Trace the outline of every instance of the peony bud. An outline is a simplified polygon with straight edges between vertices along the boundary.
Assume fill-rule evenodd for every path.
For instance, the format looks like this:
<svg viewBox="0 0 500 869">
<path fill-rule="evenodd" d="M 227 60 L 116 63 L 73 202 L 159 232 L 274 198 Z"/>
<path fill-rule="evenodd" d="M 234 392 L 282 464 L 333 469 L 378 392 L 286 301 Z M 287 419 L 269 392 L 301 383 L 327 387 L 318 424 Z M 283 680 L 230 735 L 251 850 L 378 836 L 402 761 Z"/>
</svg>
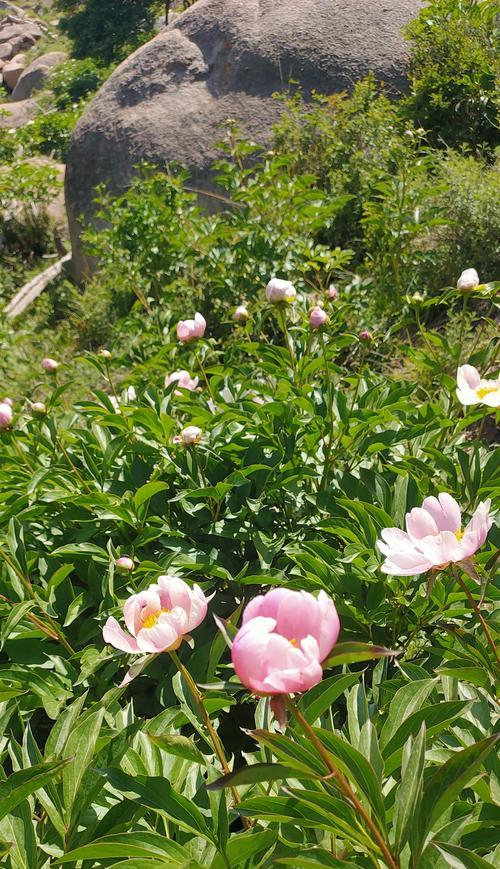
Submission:
<svg viewBox="0 0 500 869">
<path fill-rule="evenodd" d="M 181 431 L 182 440 L 185 446 L 187 446 L 200 443 L 202 435 L 202 430 L 196 426 L 189 426 Z"/>
<path fill-rule="evenodd" d="M 327 295 L 330 300 L 335 301 L 338 299 L 339 295 L 337 288 L 332 284 L 333 285 L 330 285 L 327 291 Z"/>
<path fill-rule="evenodd" d="M 45 416 L 47 412 L 46 405 L 42 402 L 36 402 L 31 405 L 31 412 L 36 416 Z"/>
<path fill-rule="evenodd" d="M 103 358 L 107 360 L 111 359 L 112 355 L 110 351 L 106 349 L 100 349 L 98 355 Z"/>
<path fill-rule="evenodd" d="M 189 391 L 193 391 L 197 389 L 199 382 L 199 378 L 197 377 L 192 378 L 187 370 L 179 370 L 167 375 L 165 379 L 165 387 L 169 386 L 173 383 L 178 383 L 179 386 Z M 175 389 L 175 395 L 182 395 L 179 391 Z"/>
<path fill-rule="evenodd" d="M 9 397 L 5 397 L 2 401 L 2 403 L 7 405 L 11 407 L 12 408 L 14 404 L 13 400 Z"/>
<path fill-rule="evenodd" d="M 54 372 L 59 366 L 59 362 L 49 357 L 47 357 L 42 360 L 42 366 L 46 371 L 50 372 Z"/>
<path fill-rule="evenodd" d="M 115 560 L 115 567 L 125 572 L 131 572 L 134 568 L 134 562 L 132 558 L 128 556 L 122 556 Z"/>
<path fill-rule="evenodd" d="M 367 330 L 361 330 L 358 336 L 360 341 L 364 342 L 365 343 L 369 343 L 373 341 L 373 336 L 371 332 Z"/>
<path fill-rule="evenodd" d="M 463 271 L 460 276 L 457 282 L 457 289 L 463 291 L 471 291 L 476 289 L 479 285 L 479 277 L 477 272 L 474 268 L 470 268 Z"/>
<path fill-rule="evenodd" d="M 4 401 L 0 403 L 0 429 L 5 429 L 9 428 L 12 422 L 13 416 L 12 406 Z"/>
<path fill-rule="evenodd" d="M 206 329 L 206 320 L 198 311 L 195 315 L 194 319 L 182 320 L 177 324 L 177 338 L 183 343 L 188 343 L 203 337 Z"/>
<path fill-rule="evenodd" d="M 239 322 L 245 322 L 249 317 L 249 313 L 247 308 L 244 304 L 237 306 L 233 314 L 234 319 Z"/>
<path fill-rule="evenodd" d="M 309 318 L 310 326 L 312 330 L 317 330 L 321 328 L 329 322 L 329 318 L 326 312 L 320 307 L 317 306 L 311 309 Z"/>
<path fill-rule="evenodd" d="M 296 299 L 297 293 L 295 288 L 290 281 L 274 278 L 267 284 L 267 286 L 265 291 L 267 300 L 271 303 L 275 304 L 283 302 L 290 303 L 294 302 Z"/>
</svg>

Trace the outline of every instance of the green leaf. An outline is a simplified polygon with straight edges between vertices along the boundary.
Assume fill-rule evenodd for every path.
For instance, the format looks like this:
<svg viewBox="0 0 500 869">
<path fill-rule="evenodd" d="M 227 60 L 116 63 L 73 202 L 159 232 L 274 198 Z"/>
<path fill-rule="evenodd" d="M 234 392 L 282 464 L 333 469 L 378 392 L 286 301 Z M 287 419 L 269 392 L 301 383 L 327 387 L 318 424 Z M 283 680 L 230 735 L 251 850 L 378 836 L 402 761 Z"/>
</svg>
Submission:
<svg viewBox="0 0 500 869">
<path fill-rule="evenodd" d="M 305 779 L 321 778 L 321 776 L 312 772 L 310 769 L 301 769 L 280 764 L 259 763 L 250 765 L 242 769 L 227 774 L 206 786 L 208 791 L 240 785 L 247 785 L 267 781 L 294 779 L 298 780 Z"/>
<path fill-rule="evenodd" d="M 423 773 L 425 757 L 425 749 L 426 735 L 425 724 L 422 724 L 419 734 L 414 740 L 410 737 L 406 746 L 406 762 L 403 764 L 401 782 L 398 788 L 395 801 L 393 822 L 396 853 L 400 854 L 408 838 L 410 828 L 414 819 L 415 811 L 419 803 L 423 784 Z"/>
<path fill-rule="evenodd" d="M 95 747 L 100 731 L 105 712 L 105 708 L 101 709 L 79 720 L 69 736 L 64 751 L 64 758 L 72 758 L 72 763 L 63 771 L 63 797 L 66 820 L 69 822 L 73 805 L 77 797 L 80 784 L 93 756 Z"/>
<path fill-rule="evenodd" d="M 316 848 L 309 851 L 301 849 L 300 855 L 296 856 L 278 857 L 274 862 L 279 865 L 293 866 L 306 869 L 325 869 L 325 867 L 331 867 L 331 869 L 355 869 L 361 869 L 360 865 L 351 861 L 347 861 L 336 857 L 324 850 Z"/>
<path fill-rule="evenodd" d="M 453 844 L 433 841 L 431 845 L 439 851 L 446 861 L 446 865 L 453 869 L 492 869 L 492 864 L 473 852 Z"/>
<path fill-rule="evenodd" d="M 345 740 L 330 731 L 323 729 L 316 729 L 316 732 L 336 763 L 344 774 L 357 785 L 369 802 L 381 822 L 385 827 L 385 808 L 380 785 L 376 773 L 370 764 L 362 754 Z"/>
<path fill-rule="evenodd" d="M 56 865 L 79 860 L 94 859 L 92 860 L 120 857 L 168 857 L 181 865 L 187 859 L 187 855 L 182 846 L 156 833 L 137 830 L 133 832 L 110 835 L 99 839 L 70 851 L 56 861 Z"/>
<path fill-rule="evenodd" d="M 147 733 L 148 739 L 160 748 L 170 754 L 200 765 L 206 765 L 207 760 L 195 745 L 192 739 L 176 734 L 164 733 L 160 735 L 154 735 Z"/>
<path fill-rule="evenodd" d="M 152 481 L 140 487 L 134 495 L 134 505 L 137 510 L 147 501 L 160 492 L 168 489 L 168 483 L 161 481 Z"/>
<path fill-rule="evenodd" d="M 69 761 L 55 761 L 57 762 L 38 764 L 27 769 L 16 772 L 11 775 L 4 781 L 0 782 L 0 819 L 9 813 L 28 796 L 40 788 L 44 787 L 52 782 L 59 771 L 64 768 Z"/>
<path fill-rule="evenodd" d="M 430 777 L 426 783 L 420 811 L 420 817 L 422 837 L 428 832 L 443 813 L 456 799 L 461 791 L 476 774 L 493 747 L 500 738 L 500 734 L 495 734 L 456 753 Z"/>
<path fill-rule="evenodd" d="M 256 858 L 273 847 L 277 839 L 278 832 L 274 830 L 268 829 L 261 831 L 250 831 L 233 836 L 228 841 L 225 851 L 227 859 L 231 868 L 236 867 Z M 226 865 L 221 863 L 221 868 Z"/>
<path fill-rule="evenodd" d="M 309 690 L 299 701 L 299 708 L 306 719 L 309 723 L 313 723 L 349 688 L 358 681 L 359 677 L 357 674 L 346 674 L 344 675 L 335 675 L 324 680 Z"/>
<path fill-rule="evenodd" d="M 423 704 L 435 686 L 435 680 L 429 679 L 413 681 L 405 685 L 397 691 L 390 705 L 388 716 L 381 731 L 380 740 L 380 744 L 383 755 L 385 747 L 404 721 L 413 713 L 419 709 Z"/>
<path fill-rule="evenodd" d="M 177 793 L 164 777 L 146 776 L 142 775 L 134 776 L 129 775 L 117 769 L 111 769 L 104 774 L 114 788 L 120 792 L 121 796 L 134 801 L 143 806 L 160 811 L 180 826 L 216 844 L 214 833 L 208 826 L 204 817 L 193 801 Z"/>
<path fill-rule="evenodd" d="M 322 666 L 326 669 L 336 666 L 372 660 L 385 657 L 393 657 L 401 653 L 384 647 L 355 642 L 344 642 L 336 645 L 327 659 L 323 662 Z"/>
</svg>

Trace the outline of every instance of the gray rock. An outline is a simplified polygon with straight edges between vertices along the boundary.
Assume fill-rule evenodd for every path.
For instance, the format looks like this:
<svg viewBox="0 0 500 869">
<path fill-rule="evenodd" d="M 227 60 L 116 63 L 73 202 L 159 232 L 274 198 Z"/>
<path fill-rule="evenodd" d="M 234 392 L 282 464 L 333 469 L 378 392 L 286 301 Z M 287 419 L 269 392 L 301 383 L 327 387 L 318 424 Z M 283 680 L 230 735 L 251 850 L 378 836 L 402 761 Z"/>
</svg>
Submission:
<svg viewBox="0 0 500 869">
<path fill-rule="evenodd" d="M 3 71 L 4 82 L 10 90 L 14 89 L 22 73 L 26 67 L 26 59 L 24 54 L 18 54 L 5 64 Z"/>
<path fill-rule="evenodd" d="M 35 100 L 30 99 L 22 102 L 12 103 L 11 102 L 0 104 L 0 128 L 17 128 L 23 126 L 35 117 L 38 110 L 38 105 Z"/>
<path fill-rule="evenodd" d="M 13 55 L 13 47 L 11 42 L 8 42 L 0 44 L 0 60 L 5 62 L 11 59 Z"/>
<path fill-rule="evenodd" d="M 184 164 L 190 171 L 193 186 L 208 192 L 214 189 L 209 167 L 218 154 L 214 144 L 222 138 L 221 123 L 232 117 L 249 137 L 264 145 L 270 141 L 272 126 L 280 116 L 280 104 L 272 96 L 277 91 L 287 91 L 291 80 L 298 81 L 307 100 L 314 90 L 325 94 L 352 88 L 354 82 L 371 71 L 393 91 L 405 89 L 407 54 L 401 30 L 420 10 L 421 0 L 235 0 L 199 0 L 155 38 L 130 56 L 111 76 L 88 107 L 75 132 L 69 154 L 66 181 L 66 199 L 73 245 L 75 276 L 80 277 L 90 269 L 81 252 L 79 218 L 92 221 L 96 208 L 93 198 L 95 185 L 105 182 L 114 194 L 122 193 L 130 183 L 136 165 L 143 160 L 163 166 L 172 162 Z"/>
<path fill-rule="evenodd" d="M 11 97 L 12 101 L 21 101 L 27 99 L 32 95 L 33 91 L 39 89 L 45 82 L 50 75 L 51 69 L 63 63 L 67 58 L 66 52 L 50 52 L 39 57 L 28 66 L 21 75 L 18 80 Z"/>
<path fill-rule="evenodd" d="M 0 43 L 12 41 L 13 39 L 20 38 L 24 39 L 29 44 L 34 44 L 43 35 L 41 29 L 33 22 L 27 20 L 17 23 L 8 25 L 0 28 Z"/>
</svg>

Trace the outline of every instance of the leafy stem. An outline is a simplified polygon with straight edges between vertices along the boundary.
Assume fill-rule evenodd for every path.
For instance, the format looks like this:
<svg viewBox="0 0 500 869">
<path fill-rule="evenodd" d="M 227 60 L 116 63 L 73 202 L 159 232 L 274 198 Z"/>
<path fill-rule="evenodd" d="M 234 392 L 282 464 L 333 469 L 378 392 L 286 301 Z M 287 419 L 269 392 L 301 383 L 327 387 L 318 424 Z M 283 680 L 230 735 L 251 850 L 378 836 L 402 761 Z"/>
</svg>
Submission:
<svg viewBox="0 0 500 869">
<path fill-rule="evenodd" d="M 333 392 L 331 380 L 330 371 L 327 354 L 326 340 L 326 336 L 323 334 L 322 347 L 325 368 L 325 372 L 327 387 L 328 409 L 328 418 L 329 424 L 328 441 L 325 447 L 324 454 L 324 465 L 322 477 L 319 486 L 319 491 L 323 491 L 326 485 L 331 452 L 333 444 L 334 423 L 333 410 Z"/>
<path fill-rule="evenodd" d="M 345 776 L 337 769 L 328 752 L 312 727 L 302 714 L 292 698 L 288 696 L 287 703 L 291 713 L 307 737 L 315 747 L 328 769 L 330 774 L 345 797 L 363 819 L 372 834 L 390 869 L 399 869 L 397 860 L 393 855 L 385 839 L 374 822 L 368 814 L 358 798 L 351 788 Z"/>
<path fill-rule="evenodd" d="M 500 663 L 500 658 L 496 646 L 489 629 L 477 603 L 474 599 L 465 582 L 463 581 L 455 564 L 450 563 L 451 570 L 458 584 L 464 592 L 472 607 L 480 623 L 486 638 L 494 654 L 497 663 Z"/>
</svg>

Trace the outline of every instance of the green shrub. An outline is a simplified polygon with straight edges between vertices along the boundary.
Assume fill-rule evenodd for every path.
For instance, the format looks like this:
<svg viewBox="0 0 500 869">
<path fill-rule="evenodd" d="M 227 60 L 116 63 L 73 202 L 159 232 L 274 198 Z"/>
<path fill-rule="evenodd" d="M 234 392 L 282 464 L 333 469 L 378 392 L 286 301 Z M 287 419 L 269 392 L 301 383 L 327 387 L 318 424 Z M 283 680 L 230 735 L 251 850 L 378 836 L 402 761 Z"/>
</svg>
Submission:
<svg viewBox="0 0 500 869">
<path fill-rule="evenodd" d="M 45 155 L 53 157 L 61 162 L 65 162 L 72 134 L 75 127 L 83 111 L 83 105 L 73 105 L 64 110 L 50 110 L 39 115 L 31 122 L 18 132 L 17 139 L 28 153 Z"/>
<path fill-rule="evenodd" d="M 72 52 L 75 58 L 92 58 L 105 65 L 122 59 L 153 35 L 156 11 L 158 6 L 158 0 L 57 0 L 57 5 L 62 14 L 60 22 L 61 30 L 72 40 Z"/>
<path fill-rule="evenodd" d="M 498 16 L 498 6 L 495 0 L 430 0 L 407 30 L 410 41 L 412 80 L 412 92 L 407 102 L 407 107 L 416 125 L 425 127 L 432 145 L 457 147 L 466 144 L 472 147 L 493 147 L 499 143 L 498 122 L 500 83 L 500 46 Z"/>
<path fill-rule="evenodd" d="M 58 109 L 64 109 L 89 97 L 99 88 L 109 73 L 108 70 L 99 65 L 96 61 L 90 58 L 82 60 L 71 59 L 57 68 L 51 79 L 51 87 L 55 100 L 55 104 Z"/>
</svg>

